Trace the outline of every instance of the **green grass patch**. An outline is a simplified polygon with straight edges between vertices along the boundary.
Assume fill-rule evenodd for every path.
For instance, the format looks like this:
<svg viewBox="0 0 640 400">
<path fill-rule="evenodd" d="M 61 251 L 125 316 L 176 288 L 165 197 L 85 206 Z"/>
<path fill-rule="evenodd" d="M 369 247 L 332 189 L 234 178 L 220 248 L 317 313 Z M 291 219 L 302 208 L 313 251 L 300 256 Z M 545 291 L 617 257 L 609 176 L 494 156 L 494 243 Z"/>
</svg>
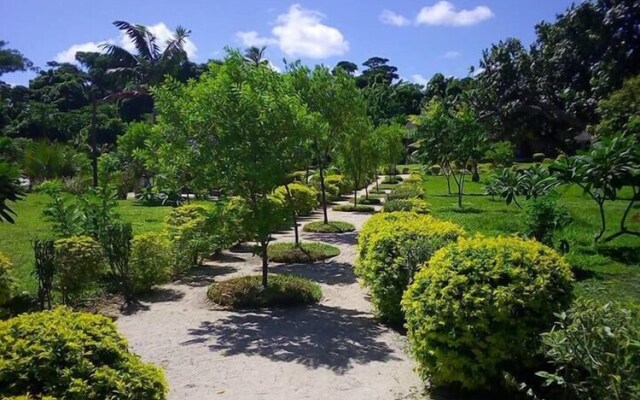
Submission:
<svg viewBox="0 0 640 400">
<path fill-rule="evenodd" d="M 332 207 L 333 211 L 346 212 L 375 212 L 375 208 L 372 206 L 368 205 L 364 205 L 358 204 L 359 205 L 347 204 L 342 204 Z"/>
<path fill-rule="evenodd" d="M 208 298 L 216 304 L 226 308 L 236 309 L 274 307 L 287 307 L 304 305 L 316 303 L 322 298 L 321 287 L 316 283 L 308 279 L 292 275 L 270 275 L 266 289 L 262 285 L 262 276 L 254 275 L 235 278 L 213 283 L 208 289 L 207 294 Z"/>
<path fill-rule="evenodd" d="M 355 226 L 351 224 L 346 222 L 336 221 L 329 221 L 329 223 L 325 224 L 321 221 L 315 221 L 307 224 L 303 226 L 303 231 L 307 232 L 324 233 L 339 233 L 350 232 L 355 231 Z"/>
<path fill-rule="evenodd" d="M 339 248 L 328 244 L 317 242 L 304 242 L 297 245 L 294 243 L 275 243 L 268 246 L 268 257 L 270 261 L 286 263 L 304 263 L 324 260 L 341 254 Z"/>
<path fill-rule="evenodd" d="M 595 297 L 603 301 L 618 301 L 628 306 L 640 308 L 640 263 L 636 255 L 640 253 L 640 238 L 631 236 L 622 236 L 605 245 L 594 245 L 593 238 L 599 227 L 599 215 L 597 205 L 576 186 L 560 186 L 558 190 L 558 200 L 567 206 L 574 221 L 564 231 L 557 233 L 557 240 L 564 239 L 570 243 L 570 251 L 565 257 L 571 264 L 576 278 L 575 291 L 577 295 Z M 455 222 L 464 227 L 469 234 L 480 233 L 487 235 L 509 235 L 524 232 L 524 211 L 513 205 L 508 205 L 501 199 L 485 195 L 484 185 L 490 174 L 481 173 L 481 180 L 478 184 L 468 179 L 465 183 L 465 193 L 462 210 L 457 206 L 456 187 L 452 179 L 451 185 L 452 195 L 448 194 L 445 176 L 424 176 L 424 186 L 426 197 L 434 217 Z M 618 228 L 620 218 L 628 202 L 623 200 L 606 203 L 607 224 L 611 233 Z M 620 199 L 628 199 L 631 195 L 631 190 L 626 188 L 620 194 Z M 640 230 L 640 222 L 630 220 L 630 229 Z M 632 215 L 640 212 L 640 207 L 632 209 Z M 522 198 L 518 200 L 524 205 L 528 201 Z M 518 164 L 519 169 L 525 165 Z"/>
</svg>

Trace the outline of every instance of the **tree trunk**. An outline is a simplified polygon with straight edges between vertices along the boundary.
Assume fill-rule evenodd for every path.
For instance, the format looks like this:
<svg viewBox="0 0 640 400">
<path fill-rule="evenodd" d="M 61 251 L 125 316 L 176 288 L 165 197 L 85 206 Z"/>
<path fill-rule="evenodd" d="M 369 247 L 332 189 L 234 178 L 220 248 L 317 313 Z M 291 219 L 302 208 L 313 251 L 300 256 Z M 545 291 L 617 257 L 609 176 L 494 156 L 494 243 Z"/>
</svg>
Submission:
<svg viewBox="0 0 640 400">
<path fill-rule="evenodd" d="M 357 189 L 354 189 L 354 206 L 357 206 Z"/>
<path fill-rule="evenodd" d="M 600 230 L 598 234 L 596 236 L 594 240 L 596 242 L 598 242 L 605 232 L 606 228 L 606 224 L 604 208 L 604 200 L 598 202 L 600 216 L 601 224 Z"/>
<path fill-rule="evenodd" d="M 260 243 L 261 247 L 262 265 L 262 284 L 264 288 L 266 288 L 268 284 L 268 253 L 267 251 L 268 241 L 261 241 Z"/>
<path fill-rule="evenodd" d="M 98 185 L 98 166 L 97 143 L 96 131 L 97 107 L 97 102 L 95 99 L 95 95 L 92 95 L 92 105 L 91 128 L 91 151 L 93 187 L 96 188 Z"/>
<path fill-rule="evenodd" d="M 479 182 L 480 180 L 480 178 L 478 170 L 478 165 L 477 161 L 473 160 L 471 161 L 472 165 L 472 182 Z"/>
<path fill-rule="evenodd" d="M 368 183 L 365 187 L 365 199 L 369 200 L 367 199 L 369 198 L 368 195 L 369 197 L 368 186 L 369 186 Z"/>
<path fill-rule="evenodd" d="M 320 164 L 320 178 L 321 192 L 323 211 L 324 224 L 328 224 L 328 217 L 327 210 L 326 197 L 325 186 L 323 168 L 324 168 L 324 164 L 322 161 Z"/>
<path fill-rule="evenodd" d="M 292 210 L 292 216 L 294 228 L 295 242 L 295 246 L 299 246 L 300 241 L 299 240 L 299 235 L 297 219 L 297 215 L 293 202 L 292 196 L 288 184 L 284 184 L 286 190 L 289 203 Z"/>
</svg>

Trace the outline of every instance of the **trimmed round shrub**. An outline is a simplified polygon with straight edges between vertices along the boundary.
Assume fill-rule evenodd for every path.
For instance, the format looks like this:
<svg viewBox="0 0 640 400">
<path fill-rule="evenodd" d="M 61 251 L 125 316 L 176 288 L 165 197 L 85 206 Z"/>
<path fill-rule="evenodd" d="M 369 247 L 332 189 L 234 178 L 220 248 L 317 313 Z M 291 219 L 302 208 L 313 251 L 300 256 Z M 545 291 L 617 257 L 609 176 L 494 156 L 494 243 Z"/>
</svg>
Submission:
<svg viewBox="0 0 640 400">
<path fill-rule="evenodd" d="M 402 170 L 402 174 L 409 174 L 411 171 L 412 170 L 408 167 L 404 167 Z"/>
<path fill-rule="evenodd" d="M 375 216 L 366 222 L 358 239 L 358 257 L 355 267 L 355 272 L 369 290 L 372 302 L 380 319 L 391 324 L 398 325 L 405 321 L 401 306 L 402 295 L 413 278 L 414 274 L 435 251 L 454 241 L 465 233 L 463 229 L 454 223 L 438 220 L 430 216 L 411 213 L 381 213 L 381 217 Z"/>
<path fill-rule="evenodd" d="M 398 211 L 415 212 L 419 214 L 430 214 L 430 205 L 424 200 L 416 198 L 410 198 L 408 199 L 396 199 L 388 201 L 383 204 L 383 212 L 396 212 Z"/>
<path fill-rule="evenodd" d="M 311 187 L 300 183 L 293 183 L 288 185 L 291 196 L 293 207 L 297 215 L 309 215 L 318 205 L 318 191 Z M 275 194 L 286 201 L 288 201 L 287 192 L 285 186 L 281 186 L 276 189 Z"/>
<path fill-rule="evenodd" d="M 329 221 L 327 225 L 322 221 L 318 221 L 314 222 L 308 223 L 303 226 L 303 231 L 307 232 L 324 233 L 339 233 L 350 232 L 355 231 L 355 226 L 351 224 L 346 222 L 336 221 Z"/>
<path fill-rule="evenodd" d="M 95 282 L 104 269 L 105 263 L 103 251 L 99 243 L 89 236 L 75 236 L 57 240 L 54 245 L 55 251 L 56 279 L 56 286 L 62 293 L 65 301 L 80 294 Z"/>
<path fill-rule="evenodd" d="M 348 179 L 342 175 L 330 175 L 325 177 L 325 184 L 329 184 L 334 185 L 339 188 L 339 195 L 345 195 L 351 193 L 353 189 L 353 183 Z"/>
<path fill-rule="evenodd" d="M 566 309 L 571 299 L 572 276 L 569 265 L 553 250 L 535 241 L 512 237 L 486 237 L 478 236 L 472 239 L 463 239 L 436 252 L 429 261 L 427 267 L 420 270 L 404 295 L 402 303 L 406 316 L 409 339 L 422 376 L 437 384 L 457 383 L 468 389 L 479 389 L 501 384 L 503 373 L 533 366 L 532 361 L 540 345 L 540 335 L 553 325 L 554 314 Z"/>
<path fill-rule="evenodd" d="M 543 153 L 534 153 L 532 156 L 533 163 L 534 162 L 541 163 L 543 162 L 545 158 L 545 154 Z"/>
<path fill-rule="evenodd" d="M 13 287 L 14 282 L 11 274 L 11 270 L 13 266 L 10 260 L 4 254 L 0 253 L 0 306 L 6 304 L 11 298 Z"/>
<path fill-rule="evenodd" d="M 292 275 L 269 275 L 268 284 L 266 288 L 262 286 L 262 276 L 257 275 L 234 278 L 214 283 L 208 288 L 207 295 L 210 300 L 223 307 L 235 309 L 270 307 L 283 307 L 304 305 L 316 303 L 321 299 L 322 293 L 319 285 L 309 279 Z"/>
<path fill-rule="evenodd" d="M 143 293 L 149 291 L 153 286 L 165 283 L 169 280 L 173 258 L 169 239 L 164 235 L 160 235 L 154 232 L 136 235 L 132 241 L 132 247 L 129 265 L 131 276 L 133 293 Z"/>
<path fill-rule="evenodd" d="M 168 387 L 163 370 L 152 364 L 143 362 L 127 349 L 127 342 L 118 332 L 115 324 L 107 317 L 85 313 L 74 312 L 64 306 L 50 311 L 24 314 L 0 323 L 0 386 L 4 395 L 11 396 L 31 395 L 35 397 L 50 396 L 61 399 L 138 399 L 161 400 L 166 398 Z"/>
<path fill-rule="evenodd" d="M 358 205 L 380 205 L 382 202 L 379 197 L 375 197 L 378 195 L 370 195 L 370 197 L 368 198 L 359 198 L 357 201 Z M 353 204 L 353 200 L 351 200 L 350 204 Z"/>
<path fill-rule="evenodd" d="M 352 204 L 341 204 L 333 207 L 333 211 L 344 212 L 374 212 L 375 210 L 374 206 L 360 204 L 356 205 Z"/>
<path fill-rule="evenodd" d="M 268 256 L 270 261 L 286 263 L 303 263 L 324 260 L 341 254 L 339 248 L 328 244 L 316 242 L 304 242 L 297 245 L 294 243 L 275 243 L 268 246 Z"/>
<path fill-rule="evenodd" d="M 413 172 L 409 175 L 409 177 L 404 181 L 408 183 L 420 184 L 420 186 L 423 182 L 423 179 L 421 175 L 419 173 Z"/>
</svg>

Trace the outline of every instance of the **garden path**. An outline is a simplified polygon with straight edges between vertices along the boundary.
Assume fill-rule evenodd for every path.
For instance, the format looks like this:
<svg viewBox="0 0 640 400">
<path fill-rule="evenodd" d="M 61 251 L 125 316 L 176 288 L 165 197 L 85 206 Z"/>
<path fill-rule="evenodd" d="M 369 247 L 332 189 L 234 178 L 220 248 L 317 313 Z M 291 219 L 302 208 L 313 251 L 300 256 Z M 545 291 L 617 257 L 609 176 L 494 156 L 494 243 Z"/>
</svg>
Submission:
<svg viewBox="0 0 640 400">
<path fill-rule="evenodd" d="M 380 324 L 373 318 L 371 306 L 354 275 L 352 266 L 356 256 L 356 232 L 337 234 L 306 233 L 301 231 L 301 239 L 324 241 L 340 248 L 342 254 L 324 262 L 287 265 L 274 263 L 270 264 L 270 273 L 293 272 L 317 281 L 322 286 L 323 298 L 319 304 L 304 308 L 239 312 L 218 310 L 206 300 L 206 290 L 210 282 L 235 276 L 260 273 L 260 259 L 253 256 L 249 247 L 225 252 L 214 261 L 209 261 L 184 280 L 163 286 L 155 295 L 141 303 L 137 310 L 119 316 L 117 323 L 135 352 L 145 360 L 161 365 L 166 371 L 170 387 L 170 399 L 396 399 L 419 398 L 423 385 L 414 370 L 414 363 L 407 354 L 405 337 Z M 364 213 L 336 212 L 329 210 L 329 219 L 353 223 L 358 230 L 371 214 Z M 275 241 L 293 241 L 293 230 L 274 234 Z M 301 224 L 322 219 L 322 212 L 317 212 L 310 217 L 304 218 Z"/>
</svg>

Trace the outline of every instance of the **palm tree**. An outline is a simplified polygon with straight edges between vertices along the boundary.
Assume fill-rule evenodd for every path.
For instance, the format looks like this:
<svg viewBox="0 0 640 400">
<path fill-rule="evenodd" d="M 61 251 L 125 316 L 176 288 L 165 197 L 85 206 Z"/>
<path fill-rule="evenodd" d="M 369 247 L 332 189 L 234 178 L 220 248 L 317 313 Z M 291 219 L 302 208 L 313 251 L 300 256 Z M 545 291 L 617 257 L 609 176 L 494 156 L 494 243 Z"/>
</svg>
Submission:
<svg viewBox="0 0 640 400">
<path fill-rule="evenodd" d="M 109 97 L 113 99 L 120 99 L 138 95 L 149 95 L 150 88 L 162 82 L 167 74 L 174 72 L 177 65 L 188 60 L 184 46 L 191 31 L 178 26 L 172 38 L 166 41 L 166 46 L 162 52 L 155 36 L 145 25 L 133 24 L 123 21 L 116 21 L 112 23 L 127 35 L 134 45 L 136 50 L 135 55 L 120 46 L 112 44 L 103 44 L 102 48 L 112 57 L 115 67 L 108 71 L 121 74 L 129 79 L 129 85 L 123 91 Z"/>
<path fill-rule="evenodd" d="M 15 167 L 5 162 L 0 162 L 0 222 L 5 222 L 14 223 L 14 217 L 15 213 L 6 202 L 15 202 L 22 199 L 24 195 L 23 191 L 18 182 L 19 173 Z"/>
<path fill-rule="evenodd" d="M 256 66 L 260 65 L 264 65 L 268 63 L 268 60 L 264 59 L 264 53 L 266 49 L 266 46 L 262 46 L 261 48 L 255 47 L 257 46 L 253 46 L 246 49 L 244 53 L 244 59 L 248 62 Z"/>
</svg>

